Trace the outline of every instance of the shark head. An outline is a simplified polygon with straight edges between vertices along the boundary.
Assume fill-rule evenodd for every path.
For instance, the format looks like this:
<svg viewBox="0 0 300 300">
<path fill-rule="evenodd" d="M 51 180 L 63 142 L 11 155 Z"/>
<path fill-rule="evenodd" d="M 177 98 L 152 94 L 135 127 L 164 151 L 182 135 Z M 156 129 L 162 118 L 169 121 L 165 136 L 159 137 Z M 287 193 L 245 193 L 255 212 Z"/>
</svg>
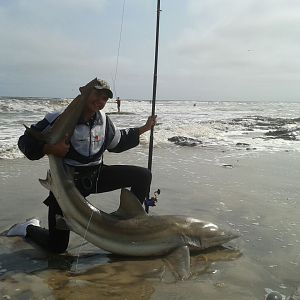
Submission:
<svg viewBox="0 0 300 300">
<path fill-rule="evenodd" d="M 192 218 L 187 218 L 186 222 L 184 237 L 190 249 L 195 251 L 221 245 L 228 242 L 233 239 L 234 239 L 240 236 L 236 233 L 232 232 L 228 230 L 225 230 L 212 223 Z"/>
</svg>

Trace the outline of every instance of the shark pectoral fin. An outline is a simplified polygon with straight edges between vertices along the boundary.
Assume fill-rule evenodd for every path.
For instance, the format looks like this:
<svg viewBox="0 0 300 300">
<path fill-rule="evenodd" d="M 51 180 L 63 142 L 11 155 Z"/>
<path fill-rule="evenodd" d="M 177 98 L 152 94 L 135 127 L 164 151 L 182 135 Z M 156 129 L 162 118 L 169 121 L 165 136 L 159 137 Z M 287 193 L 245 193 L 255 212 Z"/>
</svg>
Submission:
<svg viewBox="0 0 300 300">
<path fill-rule="evenodd" d="M 190 260 L 190 252 L 188 246 L 183 246 L 179 248 L 178 248 L 171 253 L 166 257 L 164 259 L 167 263 L 173 274 L 176 278 L 178 280 L 185 280 L 189 278 L 191 274 Z"/>
<path fill-rule="evenodd" d="M 126 189 L 122 189 L 121 192 L 120 199 L 120 203 L 119 207 L 117 211 L 113 213 L 113 215 L 118 216 L 125 219 L 143 215 L 147 215 L 142 205 L 139 200 L 133 193 Z"/>
<path fill-rule="evenodd" d="M 49 190 L 51 190 L 51 180 L 52 182 L 50 170 L 48 170 L 47 173 L 46 179 L 39 179 L 39 181 L 43 187 L 44 187 Z"/>
</svg>

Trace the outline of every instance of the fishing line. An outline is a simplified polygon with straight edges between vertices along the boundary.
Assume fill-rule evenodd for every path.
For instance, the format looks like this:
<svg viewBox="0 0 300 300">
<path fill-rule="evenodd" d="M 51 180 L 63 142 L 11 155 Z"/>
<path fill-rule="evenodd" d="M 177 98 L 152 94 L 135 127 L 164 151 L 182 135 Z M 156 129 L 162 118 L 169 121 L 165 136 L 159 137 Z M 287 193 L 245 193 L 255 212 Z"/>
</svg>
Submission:
<svg viewBox="0 0 300 300">
<path fill-rule="evenodd" d="M 117 54 L 117 58 L 116 63 L 115 72 L 113 80 L 113 86 L 114 94 L 117 95 L 116 84 L 117 74 L 118 72 L 119 58 L 121 43 L 123 27 L 124 16 L 125 6 L 125 1 L 127 0 L 123 0 L 123 5 L 122 12 L 121 23 L 120 27 L 119 40 Z"/>
<path fill-rule="evenodd" d="M 72 247 L 69 247 L 68 250 L 70 251 L 74 250 L 78 248 L 82 245 L 84 246 L 85 245 L 89 243 L 89 242 L 86 241 L 82 244 L 76 245 Z"/>
<path fill-rule="evenodd" d="M 93 210 L 92 212 L 88 222 L 85 232 L 85 233 L 82 239 L 82 242 L 78 250 L 76 263 L 75 267 L 75 271 L 77 271 L 77 268 L 79 261 L 80 254 L 82 246 L 85 244 L 85 240 L 88 229 L 93 215 Z"/>
<path fill-rule="evenodd" d="M 82 243 L 81 243 L 79 248 L 78 250 L 76 263 L 75 267 L 75 271 L 77 271 L 77 268 L 79 261 L 80 254 L 82 246 L 87 244 L 86 241 L 86 235 L 88 231 L 90 224 L 91 221 L 93 216 L 94 211 L 93 209 L 89 219 L 84 235 L 82 239 Z M 98 167 L 96 182 L 95 188 L 95 192 L 97 195 L 98 191 L 98 183 L 100 172 L 101 166 L 101 162 Z M 102 160 L 103 162 L 103 157 Z"/>
</svg>

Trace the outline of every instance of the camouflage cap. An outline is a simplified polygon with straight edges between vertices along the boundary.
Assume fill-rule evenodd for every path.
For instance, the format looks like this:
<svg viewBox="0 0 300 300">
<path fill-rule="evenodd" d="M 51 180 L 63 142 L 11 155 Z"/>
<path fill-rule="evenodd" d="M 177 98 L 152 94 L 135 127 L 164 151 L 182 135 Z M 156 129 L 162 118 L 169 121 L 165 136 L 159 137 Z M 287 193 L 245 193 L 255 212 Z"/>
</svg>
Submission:
<svg viewBox="0 0 300 300">
<path fill-rule="evenodd" d="M 107 92 L 109 98 L 113 98 L 113 93 L 109 85 L 106 81 L 101 79 L 95 78 L 84 86 L 79 88 L 80 92 L 82 93 L 86 91 L 88 89 L 93 87 L 94 88 L 98 90 L 103 90 Z"/>
</svg>

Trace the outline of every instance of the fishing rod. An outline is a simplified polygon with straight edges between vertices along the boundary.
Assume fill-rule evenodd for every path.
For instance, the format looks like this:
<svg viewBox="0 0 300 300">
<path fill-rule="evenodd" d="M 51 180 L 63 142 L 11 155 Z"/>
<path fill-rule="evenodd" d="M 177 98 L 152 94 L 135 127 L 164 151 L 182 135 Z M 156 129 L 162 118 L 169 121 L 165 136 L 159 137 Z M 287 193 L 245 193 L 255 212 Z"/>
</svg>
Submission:
<svg viewBox="0 0 300 300">
<path fill-rule="evenodd" d="M 155 117 L 155 107 L 156 97 L 157 77 L 157 73 L 158 55 L 159 35 L 159 31 L 160 11 L 160 0 L 157 0 L 157 10 L 156 29 L 156 33 L 155 52 L 154 69 L 153 80 L 153 84 L 152 105 L 152 111 L 151 115 Z M 148 168 L 151 172 L 152 165 L 153 147 L 153 143 L 154 129 L 152 126 L 150 133 L 149 149 L 148 160 Z"/>
</svg>

